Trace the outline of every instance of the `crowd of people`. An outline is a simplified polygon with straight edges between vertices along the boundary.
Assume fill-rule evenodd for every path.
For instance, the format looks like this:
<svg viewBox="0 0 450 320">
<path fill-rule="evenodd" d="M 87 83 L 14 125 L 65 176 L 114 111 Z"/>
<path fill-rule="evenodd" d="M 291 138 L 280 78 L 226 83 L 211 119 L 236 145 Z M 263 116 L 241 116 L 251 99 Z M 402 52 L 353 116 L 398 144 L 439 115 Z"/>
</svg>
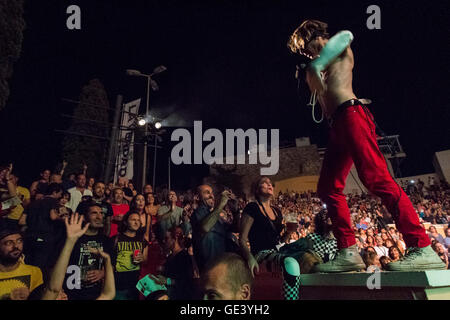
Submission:
<svg viewBox="0 0 450 320">
<path fill-rule="evenodd" d="M 264 177 L 256 181 L 250 197 L 237 196 L 225 186 L 200 185 L 196 188 L 182 192 L 164 189 L 156 191 L 149 183 L 137 191 L 132 181 L 122 178 L 116 183 L 106 183 L 86 175 L 86 165 L 81 173 L 64 175 L 65 161 L 60 172 L 45 170 L 29 188 L 22 186 L 11 165 L 0 167 L 0 299 L 88 300 L 101 299 L 135 300 L 140 299 L 251 299 L 252 282 L 257 274 L 264 271 L 279 272 L 283 275 L 282 297 L 289 300 L 299 299 L 300 273 L 314 272 L 314 265 L 331 259 L 336 255 L 337 245 L 331 229 L 326 206 L 313 191 L 303 192 L 288 191 L 275 194 L 272 182 Z M 391 215 L 377 197 L 366 194 L 347 194 L 347 202 L 350 210 L 358 250 L 365 264 L 361 271 L 384 270 L 387 263 L 401 259 L 407 249 L 401 233 L 396 228 Z M 448 250 L 450 246 L 450 187 L 446 182 L 433 180 L 426 183 L 420 181 L 401 184 L 411 200 L 432 242 L 432 247 L 448 268 Z"/>
</svg>

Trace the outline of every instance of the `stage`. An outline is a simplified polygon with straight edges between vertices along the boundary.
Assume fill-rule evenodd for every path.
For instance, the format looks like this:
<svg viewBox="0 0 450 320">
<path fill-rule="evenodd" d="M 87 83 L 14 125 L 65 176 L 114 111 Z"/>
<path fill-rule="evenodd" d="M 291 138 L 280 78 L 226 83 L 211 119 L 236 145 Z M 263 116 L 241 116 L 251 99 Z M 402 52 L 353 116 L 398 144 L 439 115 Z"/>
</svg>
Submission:
<svg viewBox="0 0 450 320">
<path fill-rule="evenodd" d="M 366 273 L 362 272 L 327 274 L 306 274 L 301 276 L 300 299 L 303 300 L 450 300 L 450 270 L 432 270 L 428 271 L 408 272 L 388 272 Z M 269 273 L 264 273 L 257 276 L 255 280 L 252 299 L 257 300 L 276 300 L 281 299 L 281 286 L 282 280 L 281 275 L 277 275 Z M 379 275 L 379 279 L 373 278 Z M 369 289 L 368 282 L 370 287 L 374 289 Z"/>
</svg>

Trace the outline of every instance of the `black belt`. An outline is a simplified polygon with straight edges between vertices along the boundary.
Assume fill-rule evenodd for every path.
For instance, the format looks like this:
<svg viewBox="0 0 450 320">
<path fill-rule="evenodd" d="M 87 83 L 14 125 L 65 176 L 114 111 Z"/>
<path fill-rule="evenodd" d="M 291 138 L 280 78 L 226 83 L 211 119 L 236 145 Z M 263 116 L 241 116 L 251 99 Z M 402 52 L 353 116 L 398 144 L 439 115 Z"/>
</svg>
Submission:
<svg viewBox="0 0 450 320">
<path fill-rule="evenodd" d="M 328 121 L 330 126 L 331 127 L 334 122 L 335 122 L 337 118 L 346 108 L 357 105 L 361 105 L 361 106 L 365 107 L 365 103 L 364 105 L 360 100 L 356 99 L 351 99 L 344 102 L 338 106 L 333 114 Z"/>
</svg>

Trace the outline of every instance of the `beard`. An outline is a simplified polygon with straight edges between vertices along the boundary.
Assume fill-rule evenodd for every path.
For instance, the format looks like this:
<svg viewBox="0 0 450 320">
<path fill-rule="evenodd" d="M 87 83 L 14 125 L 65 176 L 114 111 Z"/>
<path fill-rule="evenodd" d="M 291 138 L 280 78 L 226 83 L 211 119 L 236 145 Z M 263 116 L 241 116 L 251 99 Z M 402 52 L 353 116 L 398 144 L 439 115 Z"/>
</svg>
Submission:
<svg viewBox="0 0 450 320">
<path fill-rule="evenodd" d="M 20 254 L 17 258 L 7 255 L 5 256 L 1 256 L 0 259 L 0 264 L 4 265 L 5 266 L 11 266 L 16 264 L 20 258 L 21 255 Z"/>
</svg>

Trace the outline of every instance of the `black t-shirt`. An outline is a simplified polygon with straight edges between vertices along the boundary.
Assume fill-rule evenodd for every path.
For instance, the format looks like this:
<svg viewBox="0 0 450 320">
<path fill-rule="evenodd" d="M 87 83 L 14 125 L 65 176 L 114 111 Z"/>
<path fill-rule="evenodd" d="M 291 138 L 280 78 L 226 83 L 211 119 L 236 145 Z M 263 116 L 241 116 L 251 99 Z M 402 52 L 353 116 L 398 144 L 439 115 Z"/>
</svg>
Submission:
<svg viewBox="0 0 450 320">
<path fill-rule="evenodd" d="M 46 194 L 47 189 L 49 185 L 49 183 L 45 182 L 41 182 L 39 181 L 36 187 L 36 194 Z"/>
<path fill-rule="evenodd" d="M 114 258 L 116 289 L 122 289 L 135 288 L 136 285 L 139 279 L 141 265 L 133 263 L 133 255 L 135 250 L 139 250 L 142 254 L 147 244 L 143 239 L 142 234 L 139 234 L 134 237 L 130 237 L 120 233 L 115 237 Z"/>
<path fill-rule="evenodd" d="M 168 287 L 169 295 L 170 300 L 189 300 L 193 299 L 194 288 L 193 277 L 193 270 L 192 259 L 186 250 L 182 250 L 177 254 L 173 256 L 169 256 L 164 266 L 164 270 L 163 275 L 174 280 L 175 281 L 174 285 Z"/>
<path fill-rule="evenodd" d="M 59 207 L 59 203 L 57 199 L 49 197 L 32 202 L 28 209 L 28 213 L 26 218 L 27 230 L 27 236 L 32 238 L 39 237 L 49 241 L 54 238 L 58 235 L 59 236 L 64 229 L 64 223 L 61 221 L 55 221 L 51 220 L 50 215 L 50 211 L 53 209 L 57 211 Z"/>
<path fill-rule="evenodd" d="M 251 202 L 244 208 L 243 213 L 253 218 L 254 220 L 248 235 L 252 254 L 254 255 L 262 250 L 275 249 L 279 242 L 279 238 L 283 228 L 282 223 L 282 217 L 278 209 L 272 206 L 272 208 L 277 218 L 271 222 L 269 218 L 265 216 L 256 202 Z"/>
<path fill-rule="evenodd" d="M 67 288 L 67 276 L 64 282 L 64 290 L 70 300 L 95 300 L 100 295 L 103 285 L 103 281 L 99 281 L 95 283 L 90 283 L 85 280 L 87 271 L 94 270 L 102 270 L 104 267 L 104 259 L 100 256 L 90 253 L 88 247 L 97 248 L 106 252 L 111 256 L 113 255 L 113 241 L 105 235 L 99 234 L 94 236 L 84 235 L 78 239 L 75 245 L 70 258 L 69 266 L 74 265 L 79 267 L 81 272 L 81 289 L 73 288 Z"/>
</svg>

